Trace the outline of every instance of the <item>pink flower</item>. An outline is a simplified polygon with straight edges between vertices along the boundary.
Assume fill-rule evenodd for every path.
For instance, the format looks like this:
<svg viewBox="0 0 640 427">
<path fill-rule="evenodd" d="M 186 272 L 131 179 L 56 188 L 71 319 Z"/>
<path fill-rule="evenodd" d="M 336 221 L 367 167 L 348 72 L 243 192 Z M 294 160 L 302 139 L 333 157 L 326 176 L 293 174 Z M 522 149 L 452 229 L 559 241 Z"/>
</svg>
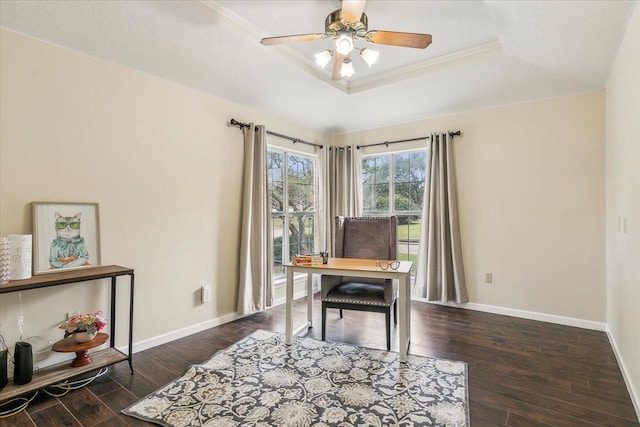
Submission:
<svg viewBox="0 0 640 427">
<path fill-rule="evenodd" d="M 86 314 L 76 314 L 60 325 L 59 328 L 71 333 L 77 331 L 87 331 L 91 333 L 101 331 L 106 325 L 106 320 L 102 316 L 102 311 L 97 311 L 99 312 Z"/>
</svg>

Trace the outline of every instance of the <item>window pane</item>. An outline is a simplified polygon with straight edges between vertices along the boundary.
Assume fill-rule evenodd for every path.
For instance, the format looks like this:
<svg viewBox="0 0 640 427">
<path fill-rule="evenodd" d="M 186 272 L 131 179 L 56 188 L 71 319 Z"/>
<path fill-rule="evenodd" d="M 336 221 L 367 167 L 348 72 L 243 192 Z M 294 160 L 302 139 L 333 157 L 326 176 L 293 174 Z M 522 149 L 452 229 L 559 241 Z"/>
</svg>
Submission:
<svg viewBox="0 0 640 427">
<path fill-rule="evenodd" d="M 409 192 L 411 202 L 411 206 L 410 210 L 417 211 L 421 211 L 423 206 L 424 192 L 424 182 L 414 182 L 410 184 L 410 194 Z"/>
<path fill-rule="evenodd" d="M 287 184 L 288 182 L 289 212 L 296 212 L 315 211 L 315 191 L 314 168 L 314 163 L 313 159 L 301 156 L 289 155 L 288 158 Z"/>
<path fill-rule="evenodd" d="M 284 274 L 283 263 L 285 259 L 283 251 L 283 216 L 279 215 L 272 215 L 272 228 L 273 250 L 273 276 L 279 276 Z"/>
<path fill-rule="evenodd" d="M 375 205 L 373 210 L 378 212 L 383 211 L 388 211 L 390 206 L 389 201 L 389 184 L 382 184 L 376 185 L 374 193 L 375 193 Z"/>
<path fill-rule="evenodd" d="M 389 207 L 389 155 L 370 157 L 363 159 L 362 175 L 363 191 L 363 212 L 373 212 L 388 211 Z"/>
<path fill-rule="evenodd" d="M 406 211 L 411 209 L 410 197 L 409 188 L 409 184 L 402 182 L 401 183 L 395 182 L 395 192 L 394 196 L 395 210 L 398 211 Z"/>
<path fill-rule="evenodd" d="M 406 182 L 410 181 L 410 153 L 403 153 L 394 155 L 394 181 L 397 183 L 402 182 Z"/>
<path fill-rule="evenodd" d="M 289 228 L 289 254 L 292 258 L 295 254 L 314 253 L 315 216 L 316 215 L 299 214 L 295 214 L 290 217 Z"/>
<path fill-rule="evenodd" d="M 272 151 L 267 151 L 267 162 L 268 180 L 271 202 L 271 206 L 272 212 L 284 212 L 284 187 L 283 166 L 284 154 Z"/>
<path fill-rule="evenodd" d="M 376 157 L 376 182 L 381 183 L 389 183 L 389 166 L 390 158 L 387 154 L 386 156 L 380 156 Z"/>
<path fill-rule="evenodd" d="M 398 259 L 414 261 L 411 277 L 415 277 L 417 253 L 420 236 L 421 216 L 424 188 L 426 177 L 426 150 L 417 150 L 411 152 L 365 157 L 362 162 L 363 204 L 365 214 L 378 216 L 387 215 L 394 215 L 398 217 Z M 393 199 L 393 204 L 389 203 L 390 194 Z"/>
<path fill-rule="evenodd" d="M 419 240 L 420 238 L 421 216 L 420 215 L 398 215 L 398 259 L 403 260 L 409 260 L 414 262 L 411 272 L 413 279 L 415 276 Z"/>
<path fill-rule="evenodd" d="M 394 199 L 396 211 L 418 211 L 422 209 L 425 175 L 425 152 L 421 150 L 415 152 L 403 153 L 394 155 Z"/>
</svg>

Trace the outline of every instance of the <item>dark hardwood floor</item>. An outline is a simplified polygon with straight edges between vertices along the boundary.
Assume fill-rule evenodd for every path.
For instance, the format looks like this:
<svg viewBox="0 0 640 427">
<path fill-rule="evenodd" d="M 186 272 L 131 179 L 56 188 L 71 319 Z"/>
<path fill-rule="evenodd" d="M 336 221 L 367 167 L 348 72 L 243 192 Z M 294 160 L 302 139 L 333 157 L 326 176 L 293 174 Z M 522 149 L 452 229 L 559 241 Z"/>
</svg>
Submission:
<svg viewBox="0 0 640 427">
<path fill-rule="evenodd" d="M 411 353 L 468 362 L 471 426 L 511 426 L 516 427 L 549 426 L 585 427 L 596 426 L 639 426 L 637 418 L 614 355 L 605 333 L 522 319 L 414 302 L 412 309 L 412 336 Z M 284 331 L 284 305 L 133 355 L 135 374 L 131 375 L 126 362 L 111 367 L 108 373 L 86 387 L 55 399 L 41 392 L 26 410 L 12 417 L 0 420 L 0 426 L 124 426 L 151 425 L 120 414 L 120 410 L 184 373 L 189 365 L 203 362 L 220 350 L 258 329 Z M 327 323 L 327 339 L 381 349 L 385 349 L 384 316 L 376 313 L 358 312 L 345 312 L 345 318 L 340 320 L 336 311 L 330 313 Z M 320 310 L 317 302 L 315 316 L 316 328 L 309 331 L 308 336 L 320 339 Z M 295 304 L 295 315 L 300 322 L 306 316 L 304 299 Z M 392 350 L 398 350 L 397 330 L 392 342 Z"/>
</svg>

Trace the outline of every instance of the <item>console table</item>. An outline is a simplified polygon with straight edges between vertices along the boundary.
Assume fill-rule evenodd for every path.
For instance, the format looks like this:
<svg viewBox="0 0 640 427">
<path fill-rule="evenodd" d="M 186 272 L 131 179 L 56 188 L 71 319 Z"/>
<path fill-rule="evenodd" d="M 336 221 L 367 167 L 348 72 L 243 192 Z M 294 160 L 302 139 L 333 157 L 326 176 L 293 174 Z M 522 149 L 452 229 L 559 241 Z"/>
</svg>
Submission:
<svg viewBox="0 0 640 427">
<path fill-rule="evenodd" d="M 0 403 L 20 395 L 52 385 L 74 376 L 126 360 L 133 375 L 132 358 L 133 325 L 134 277 L 134 269 L 115 265 L 58 272 L 35 276 L 29 279 L 12 281 L 0 286 L 0 294 L 10 293 L 81 282 L 89 282 L 101 279 L 111 279 L 110 324 L 110 347 L 90 354 L 93 360 L 90 364 L 79 367 L 71 367 L 68 362 L 58 364 L 34 371 L 32 381 L 23 385 L 15 385 L 12 380 L 0 391 Z M 129 302 L 129 320 L 128 355 L 115 348 L 116 312 L 116 280 L 118 276 L 129 276 L 130 297 Z"/>
<path fill-rule="evenodd" d="M 338 258 L 329 258 L 327 264 L 315 266 L 305 265 L 285 264 L 286 272 L 286 328 L 285 340 L 287 344 L 291 344 L 293 336 L 312 326 L 313 322 L 313 307 L 312 274 L 319 274 L 341 276 L 350 276 L 374 278 L 395 279 L 399 280 L 399 295 L 398 299 L 399 307 L 399 356 L 401 362 L 406 362 L 410 342 L 411 284 L 410 272 L 413 261 L 400 261 L 397 270 L 390 269 L 384 270 L 379 267 L 376 260 L 370 259 Z M 294 331 L 292 315 L 293 297 L 293 272 L 307 273 L 307 322 Z"/>
</svg>

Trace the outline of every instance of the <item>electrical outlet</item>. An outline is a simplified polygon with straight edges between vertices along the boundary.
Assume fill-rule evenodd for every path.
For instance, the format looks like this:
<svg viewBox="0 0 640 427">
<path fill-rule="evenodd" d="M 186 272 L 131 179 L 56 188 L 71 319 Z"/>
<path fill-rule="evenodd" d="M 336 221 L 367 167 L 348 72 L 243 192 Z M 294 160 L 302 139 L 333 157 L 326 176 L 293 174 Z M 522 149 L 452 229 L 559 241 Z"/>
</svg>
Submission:
<svg viewBox="0 0 640 427">
<path fill-rule="evenodd" d="M 66 313 L 66 319 L 68 320 L 72 318 L 73 316 L 77 314 L 77 312 L 75 311 L 71 311 Z"/>
<path fill-rule="evenodd" d="M 485 273 L 485 283 L 492 283 L 492 273 Z"/>
<path fill-rule="evenodd" d="M 207 303 L 211 301 L 211 285 L 204 285 L 202 286 L 201 287 L 201 302 L 203 303 Z"/>
</svg>

